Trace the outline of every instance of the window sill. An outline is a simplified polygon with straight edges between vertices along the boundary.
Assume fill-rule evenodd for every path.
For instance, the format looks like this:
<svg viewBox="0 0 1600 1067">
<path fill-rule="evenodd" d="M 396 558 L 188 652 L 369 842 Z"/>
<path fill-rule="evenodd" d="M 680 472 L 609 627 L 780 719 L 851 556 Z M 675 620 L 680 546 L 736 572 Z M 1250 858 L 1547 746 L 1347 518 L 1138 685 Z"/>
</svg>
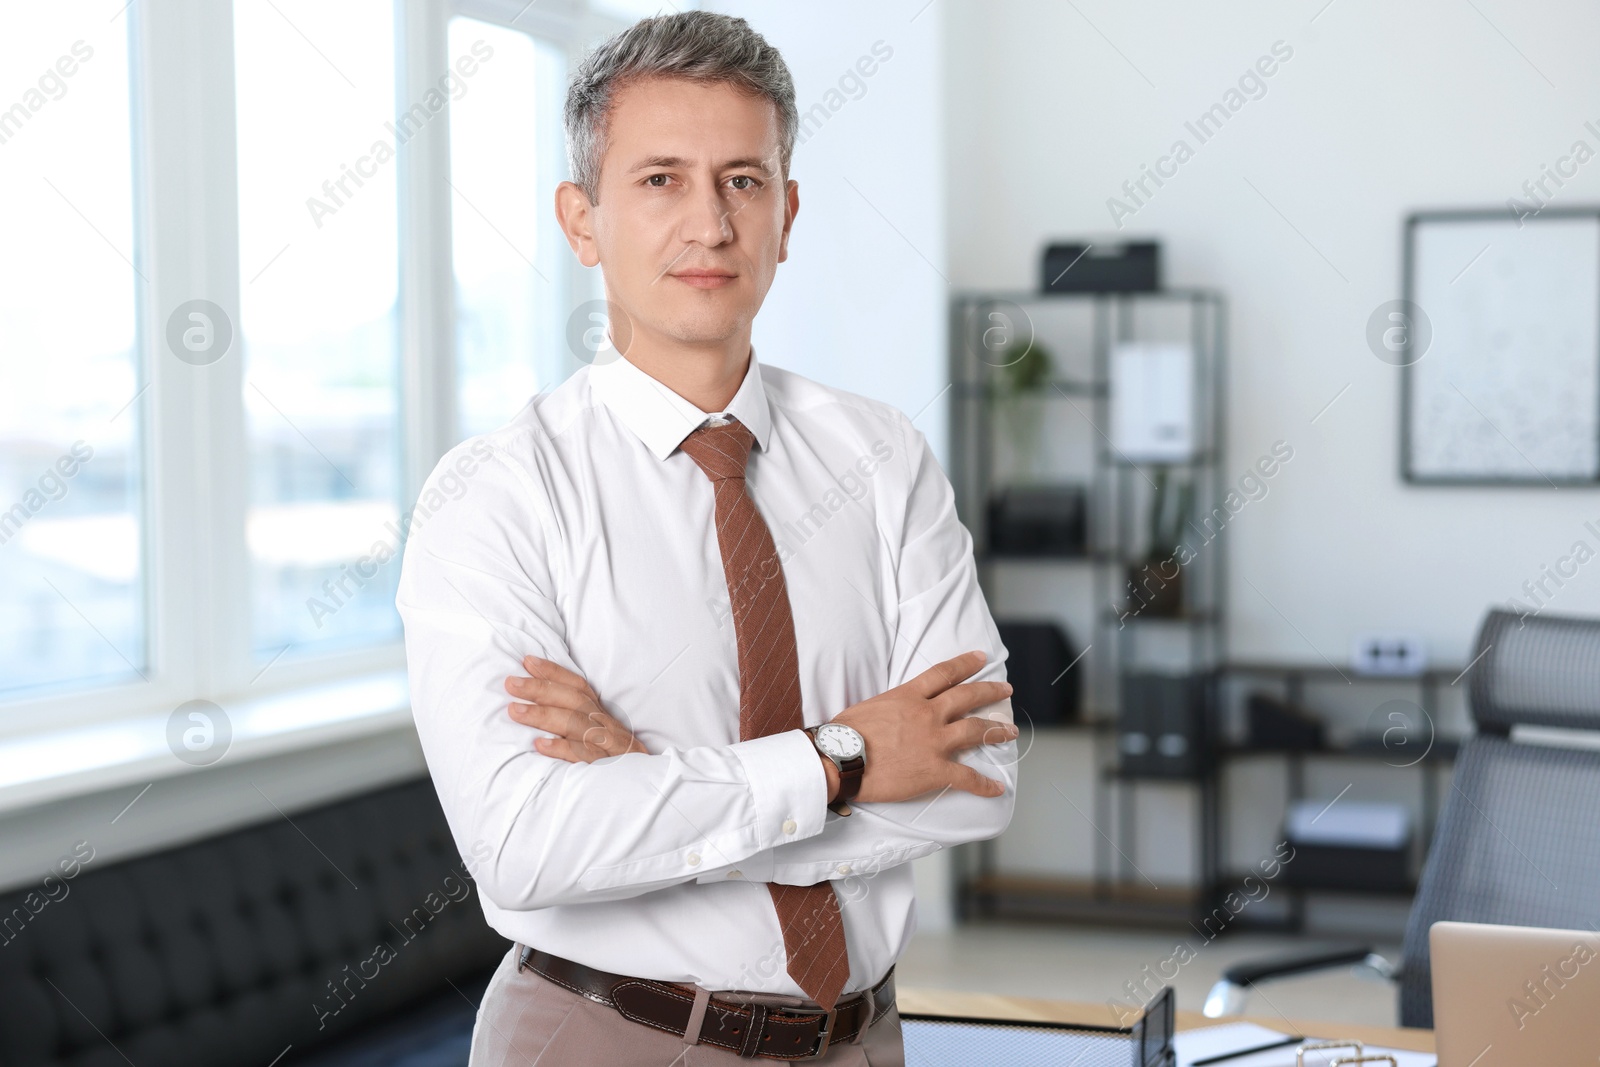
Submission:
<svg viewBox="0 0 1600 1067">
<path fill-rule="evenodd" d="M 197 766 L 180 759 L 168 745 L 168 712 L 0 740 L 0 814 L 78 795 L 133 784 L 151 784 L 161 779 L 411 727 L 412 721 L 405 670 L 396 670 L 288 690 L 228 707 L 227 716 L 233 735 L 221 758 Z"/>
</svg>

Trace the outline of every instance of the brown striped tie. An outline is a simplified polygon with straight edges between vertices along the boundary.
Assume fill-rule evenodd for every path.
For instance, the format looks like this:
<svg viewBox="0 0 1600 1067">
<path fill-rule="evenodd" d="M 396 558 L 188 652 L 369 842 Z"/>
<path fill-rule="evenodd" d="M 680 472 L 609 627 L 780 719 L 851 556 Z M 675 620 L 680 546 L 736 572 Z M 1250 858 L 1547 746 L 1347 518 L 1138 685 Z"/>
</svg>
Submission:
<svg viewBox="0 0 1600 1067">
<path fill-rule="evenodd" d="M 719 426 L 701 426 L 680 445 L 713 483 L 715 496 L 715 523 L 729 594 L 737 646 L 740 686 L 740 740 L 747 740 L 804 726 L 794 625 L 782 569 L 771 533 L 746 487 L 745 468 L 753 442 L 753 432 L 735 420 Z M 809 997 L 825 1008 L 834 1007 L 850 971 L 839 904 L 830 881 L 808 886 L 768 885 L 783 933 L 788 973 Z"/>
</svg>

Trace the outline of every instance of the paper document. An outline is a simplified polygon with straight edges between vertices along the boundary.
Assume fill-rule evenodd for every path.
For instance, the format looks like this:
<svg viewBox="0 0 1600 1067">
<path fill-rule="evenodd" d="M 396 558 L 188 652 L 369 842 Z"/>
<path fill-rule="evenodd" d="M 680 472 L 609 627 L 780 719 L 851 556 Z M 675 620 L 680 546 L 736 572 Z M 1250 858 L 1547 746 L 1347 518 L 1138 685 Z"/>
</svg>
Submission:
<svg viewBox="0 0 1600 1067">
<path fill-rule="evenodd" d="M 1174 1039 L 1177 1067 L 1191 1067 L 1197 1060 L 1264 1045 L 1283 1039 L 1287 1034 L 1245 1022 L 1233 1022 L 1178 1033 Z M 1221 1061 L 1214 1067 L 1295 1067 L 1297 1045 L 1284 1045 L 1277 1048 Z M 1436 1067 L 1435 1055 L 1366 1045 L 1363 1054 L 1381 1054 L 1394 1056 L 1398 1067 Z M 1354 1049 L 1309 1052 L 1305 1057 L 1306 1067 L 1325 1067 L 1338 1057 L 1354 1055 Z M 1336 1039 L 1339 1035 L 1330 1031 L 1329 1037 L 1307 1037 L 1312 1041 Z"/>
<path fill-rule="evenodd" d="M 980 1067 L 1016 1064 L 1068 1064 L 1127 1063 L 1131 1058 L 1132 1043 L 1127 1035 L 1097 1035 L 1078 1031 L 1028 1027 L 1026 1023 L 1000 1025 L 985 1021 L 964 1022 L 909 1019 L 902 1021 L 905 1063 L 910 1067 Z"/>
</svg>

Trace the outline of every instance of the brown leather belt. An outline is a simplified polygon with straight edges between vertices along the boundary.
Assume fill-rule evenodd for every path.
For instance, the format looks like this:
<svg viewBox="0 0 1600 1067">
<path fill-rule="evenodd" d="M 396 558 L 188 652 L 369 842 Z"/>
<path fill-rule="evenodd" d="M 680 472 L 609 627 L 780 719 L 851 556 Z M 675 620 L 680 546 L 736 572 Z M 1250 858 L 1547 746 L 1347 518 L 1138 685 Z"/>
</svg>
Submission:
<svg viewBox="0 0 1600 1067">
<path fill-rule="evenodd" d="M 871 990 L 842 997 L 832 1010 L 761 1003 L 737 1003 L 712 994 L 705 1007 L 697 1042 L 729 1049 L 746 1058 L 756 1057 L 786 1060 L 803 1060 L 821 1057 L 832 1043 L 850 1043 L 894 1006 L 893 966 Z M 693 986 L 612 974 L 526 946 L 519 946 L 518 970 L 529 969 L 560 986 L 613 1009 L 633 1021 L 684 1037 L 691 1026 L 696 997 Z"/>
</svg>

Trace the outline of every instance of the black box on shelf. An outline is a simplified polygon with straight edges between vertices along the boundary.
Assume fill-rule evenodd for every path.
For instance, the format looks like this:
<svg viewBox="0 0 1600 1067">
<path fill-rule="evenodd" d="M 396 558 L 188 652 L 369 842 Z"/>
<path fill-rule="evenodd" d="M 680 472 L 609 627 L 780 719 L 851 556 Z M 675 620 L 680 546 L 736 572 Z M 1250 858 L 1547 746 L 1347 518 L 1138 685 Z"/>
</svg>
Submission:
<svg viewBox="0 0 1600 1067">
<path fill-rule="evenodd" d="M 1246 746 L 1253 749 L 1281 751 L 1314 751 L 1324 747 L 1324 730 L 1322 721 L 1304 709 L 1266 693 L 1254 692 L 1246 698 L 1247 730 Z"/>
<path fill-rule="evenodd" d="M 1409 870 L 1412 832 L 1409 812 L 1401 804 L 1342 800 L 1336 797 L 1333 801 L 1311 800 L 1297 802 L 1290 807 L 1285 820 L 1285 838 L 1295 851 L 1284 867 L 1285 883 L 1300 888 L 1404 893 L 1412 889 Z"/>
<path fill-rule="evenodd" d="M 1194 674 L 1151 673 L 1130 673 L 1122 676 L 1117 731 L 1120 772 L 1129 776 L 1175 779 L 1194 779 L 1206 776 L 1214 766 L 1213 738 L 1206 677 Z"/>
<path fill-rule="evenodd" d="M 997 491 L 989 500 L 987 509 L 988 549 L 991 554 L 1039 557 L 1071 557 L 1084 555 L 1087 547 L 1086 494 L 1082 485 L 1061 484 L 1057 485 L 1011 486 Z"/>
<path fill-rule="evenodd" d="M 996 621 L 1000 638 L 1008 653 L 1006 664 L 1008 680 L 1013 687 L 1012 699 L 1014 719 L 1019 724 L 1056 725 L 1078 721 L 1080 711 L 1082 664 L 1074 665 L 1078 655 L 1064 630 L 1054 622 Z"/>
<path fill-rule="evenodd" d="M 1114 243 L 1054 243 L 1045 248 L 1042 265 L 1041 290 L 1047 292 L 1153 292 L 1160 289 L 1160 247 L 1156 241 Z"/>
<path fill-rule="evenodd" d="M 1318 845 L 1295 845 L 1294 859 L 1284 867 L 1286 884 L 1302 889 L 1314 889 L 1404 893 L 1412 889 L 1408 875 L 1408 849 L 1380 849 Z"/>
</svg>

